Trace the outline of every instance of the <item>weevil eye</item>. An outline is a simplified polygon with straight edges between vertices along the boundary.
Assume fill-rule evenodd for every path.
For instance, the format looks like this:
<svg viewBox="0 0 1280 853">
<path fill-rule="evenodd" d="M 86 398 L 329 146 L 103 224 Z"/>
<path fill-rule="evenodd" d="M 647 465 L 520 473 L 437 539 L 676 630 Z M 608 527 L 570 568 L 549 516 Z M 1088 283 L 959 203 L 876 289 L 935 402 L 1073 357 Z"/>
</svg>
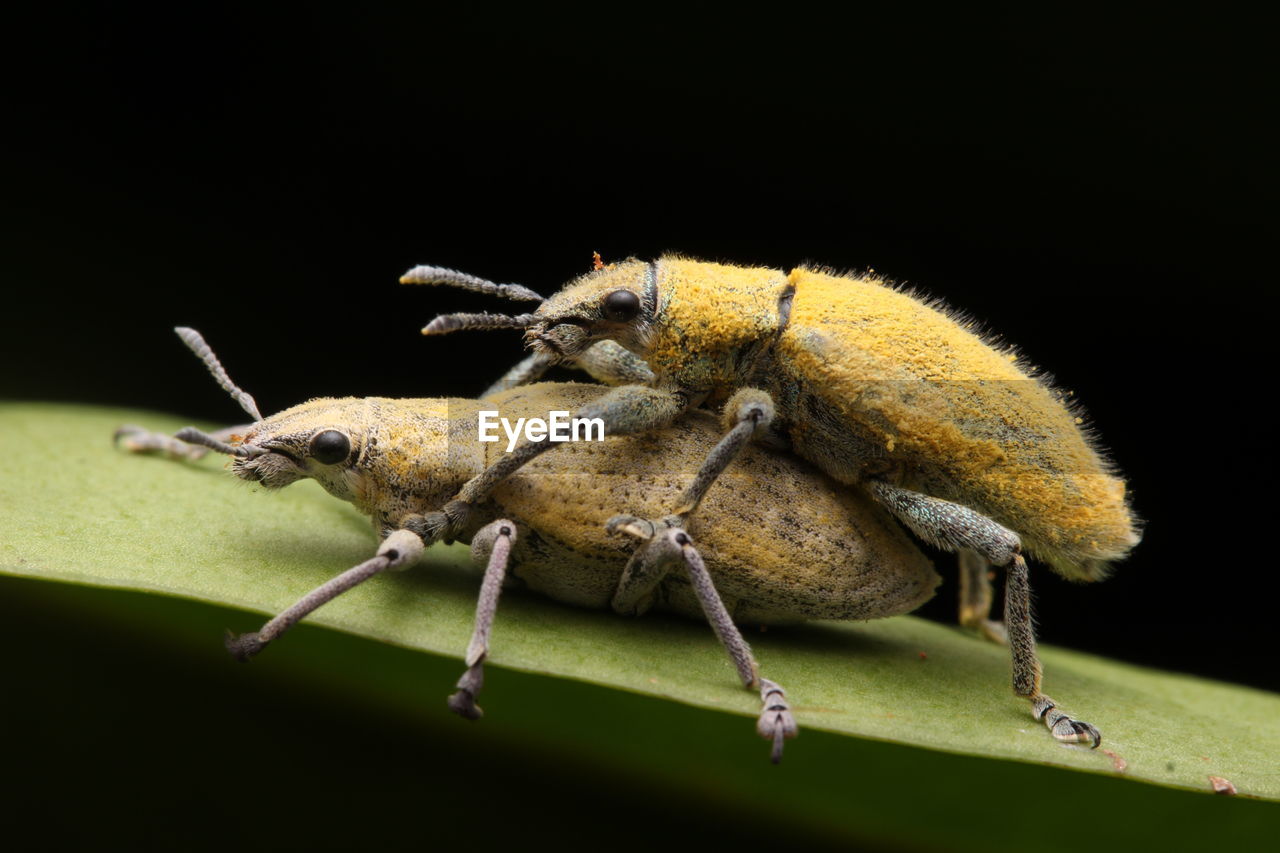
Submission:
<svg viewBox="0 0 1280 853">
<path fill-rule="evenodd" d="M 340 431 L 329 429 L 320 432 L 311 438 L 309 449 L 309 453 L 312 458 L 323 464 L 330 465 L 345 461 L 350 452 L 351 446 L 348 437 Z"/>
<path fill-rule="evenodd" d="M 603 311 L 606 318 L 611 321 L 618 322 L 628 322 L 636 317 L 640 308 L 640 299 L 634 292 L 624 289 L 619 289 L 606 294 L 603 299 Z"/>
</svg>

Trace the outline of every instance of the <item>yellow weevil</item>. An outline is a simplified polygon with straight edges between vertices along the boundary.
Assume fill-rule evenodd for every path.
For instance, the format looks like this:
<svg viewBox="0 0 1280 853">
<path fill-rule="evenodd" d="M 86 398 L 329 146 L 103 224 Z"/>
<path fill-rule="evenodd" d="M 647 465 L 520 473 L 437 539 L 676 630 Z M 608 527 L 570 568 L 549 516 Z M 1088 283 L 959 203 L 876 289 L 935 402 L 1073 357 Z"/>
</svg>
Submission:
<svg viewBox="0 0 1280 853">
<path fill-rule="evenodd" d="M 773 761 L 780 760 L 783 741 L 798 731 L 781 686 L 760 676 L 752 653 L 734 623 L 768 624 L 816 618 L 865 620 L 909 612 L 931 597 L 939 579 L 927 559 L 880 506 L 837 485 L 794 456 L 757 449 L 748 441 L 768 424 L 772 412 L 744 396 L 736 425 L 717 443 L 721 428 L 705 413 L 643 435 L 566 443 L 564 453 L 538 460 L 497 486 L 457 535 L 470 543 L 476 560 L 487 563 L 465 672 L 448 704 L 460 715 L 476 719 L 489 634 L 510 557 L 514 577 L 536 591 L 570 604 L 637 614 L 654 607 L 706 618 L 732 659 L 745 687 L 759 692 L 763 706 L 756 730 L 773 743 Z M 178 332 L 256 423 L 210 435 L 188 427 L 173 438 L 136 427 L 121 427 L 116 438 L 128 449 L 194 457 L 209 448 L 232 455 L 234 474 L 274 490 L 308 477 L 370 516 L 381 543 L 374 557 L 324 583 L 254 632 L 227 636 L 228 650 L 247 661 L 313 610 L 384 570 L 408 568 L 421 554 L 421 515 L 436 508 L 504 453 L 500 443 L 479 440 L 480 412 L 493 409 L 514 418 L 547 417 L 551 412 L 582 407 L 606 393 L 601 385 L 546 383 L 507 390 L 485 399 L 317 399 L 263 419 L 251 397 L 233 384 L 203 339 L 191 329 Z M 701 499 L 730 459 L 742 460 L 705 502 Z M 611 516 L 613 506 L 628 501 L 642 516 Z M 617 533 L 629 534 L 642 542 L 632 555 Z M 663 517 L 677 503 L 684 511 Z"/>
<path fill-rule="evenodd" d="M 423 333 L 440 334 L 468 328 L 522 328 L 539 364 L 590 357 L 597 341 L 621 344 L 654 379 L 616 387 L 581 410 L 582 416 L 602 417 L 610 434 L 656 428 L 699 405 L 715 405 L 739 389 L 759 389 L 776 404 L 780 428 L 793 449 L 839 482 L 858 485 L 928 543 L 962 553 L 962 621 L 998 633 L 1001 627 L 989 620 L 988 562 L 1007 567 L 1005 625 L 1013 660 L 1013 687 L 1059 741 L 1100 743 L 1095 727 L 1067 716 L 1040 689 L 1024 549 L 1072 580 L 1098 580 L 1140 540 L 1136 520 L 1127 504 L 1125 484 L 1080 427 L 1081 417 L 1007 347 L 997 346 L 940 306 L 871 276 L 841 276 L 816 268 L 781 270 L 706 263 L 669 255 L 655 262 L 631 260 L 598 268 L 570 283 L 528 315 L 458 314 L 437 317 Z M 430 522 L 432 532 L 448 537 L 490 488 L 549 446 L 527 443 L 467 485 Z M 402 283 L 450 285 L 531 301 L 541 297 L 515 285 L 496 285 L 450 270 L 423 266 L 405 273 Z"/>
</svg>

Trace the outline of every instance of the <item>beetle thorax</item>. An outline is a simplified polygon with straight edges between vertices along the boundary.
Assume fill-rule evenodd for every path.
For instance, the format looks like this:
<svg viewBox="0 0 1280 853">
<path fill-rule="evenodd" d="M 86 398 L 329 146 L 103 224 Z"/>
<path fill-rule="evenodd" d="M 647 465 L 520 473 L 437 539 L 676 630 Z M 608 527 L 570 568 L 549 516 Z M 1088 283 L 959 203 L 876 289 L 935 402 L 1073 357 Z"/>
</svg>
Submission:
<svg viewBox="0 0 1280 853">
<path fill-rule="evenodd" d="M 470 478 L 482 470 L 482 457 L 477 446 L 474 431 L 475 402 L 450 399 L 426 399 L 406 400 L 370 398 L 368 404 L 368 438 L 362 452 L 360 466 L 365 483 L 359 507 L 365 513 L 393 518 L 406 513 L 420 513 L 436 509 L 447 501 Z"/>
<path fill-rule="evenodd" d="M 785 272 L 763 268 L 745 268 L 665 257 L 658 265 L 659 315 L 645 355 L 650 366 L 661 379 L 682 388 L 701 390 L 747 383 L 761 358 L 776 339 L 783 323 L 778 306 L 789 288 Z"/>
</svg>

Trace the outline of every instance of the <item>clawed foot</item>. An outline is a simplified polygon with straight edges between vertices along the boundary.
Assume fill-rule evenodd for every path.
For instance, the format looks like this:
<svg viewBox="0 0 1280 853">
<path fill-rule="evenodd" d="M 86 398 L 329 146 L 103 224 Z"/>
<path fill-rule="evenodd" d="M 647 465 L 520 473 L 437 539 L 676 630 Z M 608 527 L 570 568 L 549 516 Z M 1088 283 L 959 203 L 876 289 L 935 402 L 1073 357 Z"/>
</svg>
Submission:
<svg viewBox="0 0 1280 853">
<path fill-rule="evenodd" d="M 225 632 L 224 644 L 229 653 L 237 660 L 243 663 L 247 663 L 263 649 L 268 643 L 260 638 L 259 632 L 248 632 L 238 635 L 229 630 Z"/>
<path fill-rule="evenodd" d="M 463 501 L 454 500 L 446 504 L 441 511 L 433 512 L 407 520 L 403 523 L 404 527 L 416 533 L 427 544 L 438 542 L 451 543 L 460 536 L 466 527 L 471 515 L 472 505 Z"/>
<path fill-rule="evenodd" d="M 682 526 L 677 516 L 671 516 L 659 520 L 647 519 L 629 515 L 619 515 L 611 518 L 606 524 L 606 531 L 612 534 L 622 533 L 645 542 L 651 541 L 661 533 L 666 530 Z"/>
<path fill-rule="evenodd" d="M 458 691 L 450 696 L 448 700 L 448 706 L 454 713 L 471 720 L 479 720 L 483 715 L 483 711 L 475 702 L 476 696 L 483 686 L 483 663 L 477 663 L 467 670 L 457 684 Z"/>
<path fill-rule="evenodd" d="M 224 639 L 225 648 L 239 661 L 246 662 L 255 656 L 268 644 L 278 638 L 314 610 L 379 573 L 391 569 L 401 569 L 411 565 L 421 556 L 424 546 L 422 540 L 411 530 L 400 529 L 390 532 L 380 545 L 375 556 L 327 581 L 265 623 L 259 631 L 236 634 L 228 630 Z"/>
<path fill-rule="evenodd" d="M 125 424 L 116 429 L 113 435 L 114 445 L 132 453 L 161 453 L 171 458 L 194 461 L 203 457 L 209 452 L 208 448 L 188 443 L 169 435 L 148 430 L 137 425 Z"/>
<path fill-rule="evenodd" d="M 757 724 L 757 732 L 763 737 L 772 741 L 771 762 L 776 765 L 781 762 L 785 740 L 795 737 L 798 733 L 798 727 L 786 701 L 785 692 L 779 685 L 766 679 L 761 679 L 761 696 L 764 707 Z"/>
<path fill-rule="evenodd" d="M 1099 731 L 1092 724 L 1074 719 L 1058 709 L 1053 700 L 1042 695 L 1032 700 L 1032 714 L 1043 722 L 1057 741 L 1065 743 L 1087 743 L 1095 750 L 1100 744 L 1102 739 Z"/>
<path fill-rule="evenodd" d="M 621 615 L 636 616 L 648 611 L 655 603 L 659 586 L 670 567 L 683 562 L 683 548 L 691 543 L 687 534 L 680 525 L 680 519 L 674 515 L 662 520 L 653 520 L 627 515 L 612 517 L 606 524 L 606 530 L 612 534 L 624 534 L 639 541 L 623 573 L 611 602 L 613 610 Z"/>
</svg>

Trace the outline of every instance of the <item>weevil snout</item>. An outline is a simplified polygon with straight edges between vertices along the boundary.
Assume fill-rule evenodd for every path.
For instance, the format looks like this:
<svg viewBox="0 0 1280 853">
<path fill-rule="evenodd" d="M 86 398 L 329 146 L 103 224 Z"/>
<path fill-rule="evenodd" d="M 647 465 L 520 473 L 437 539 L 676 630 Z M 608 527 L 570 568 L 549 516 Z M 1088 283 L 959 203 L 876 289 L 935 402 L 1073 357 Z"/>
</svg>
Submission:
<svg viewBox="0 0 1280 853">
<path fill-rule="evenodd" d="M 309 475 L 299 457 L 279 442 L 266 442 L 262 437 L 264 424 L 255 424 L 249 428 L 248 433 L 238 441 L 235 435 L 230 436 L 234 443 L 229 443 L 193 427 L 184 428 L 175 434 L 175 438 L 188 443 L 202 446 L 232 457 L 232 471 L 238 477 L 263 484 L 272 488 L 282 487 Z"/>
<path fill-rule="evenodd" d="M 302 479 L 311 478 L 318 480 L 328 491 L 349 500 L 354 486 L 350 480 L 361 478 L 357 463 L 362 442 L 361 431 L 331 425 L 347 423 L 352 415 L 346 401 L 325 401 L 321 400 L 290 409 L 250 428 L 239 447 L 248 453 L 237 454 L 232 464 L 232 472 L 242 479 L 259 483 L 268 488 L 281 488 Z"/>
<path fill-rule="evenodd" d="M 190 426 L 178 432 L 177 438 L 233 457 L 232 471 L 237 477 L 259 483 L 269 488 L 281 488 L 306 477 L 315 477 L 331 492 L 347 500 L 358 484 L 352 483 L 359 475 L 347 475 L 348 463 L 354 463 L 358 456 L 359 444 L 348 431 L 330 426 L 314 426 L 322 418 L 350 424 L 365 405 L 359 401 L 316 400 L 264 420 L 253 398 L 234 383 L 200 333 L 190 327 L 179 327 L 174 330 L 186 346 L 202 360 L 215 379 L 255 420 L 238 443 L 231 444 Z"/>
<path fill-rule="evenodd" d="M 281 488 L 308 476 L 299 458 L 292 452 L 282 447 L 267 447 L 254 443 L 248 436 L 241 446 L 259 451 L 247 456 L 235 456 L 230 470 L 239 478 L 260 484 L 268 488 Z"/>
<path fill-rule="evenodd" d="M 524 333 L 526 345 L 538 352 L 554 355 L 560 358 L 574 358 L 586 350 L 599 337 L 594 337 L 591 333 L 588 320 L 575 318 L 569 321 L 559 320 L 550 320 L 536 323 Z"/>
</svg>

